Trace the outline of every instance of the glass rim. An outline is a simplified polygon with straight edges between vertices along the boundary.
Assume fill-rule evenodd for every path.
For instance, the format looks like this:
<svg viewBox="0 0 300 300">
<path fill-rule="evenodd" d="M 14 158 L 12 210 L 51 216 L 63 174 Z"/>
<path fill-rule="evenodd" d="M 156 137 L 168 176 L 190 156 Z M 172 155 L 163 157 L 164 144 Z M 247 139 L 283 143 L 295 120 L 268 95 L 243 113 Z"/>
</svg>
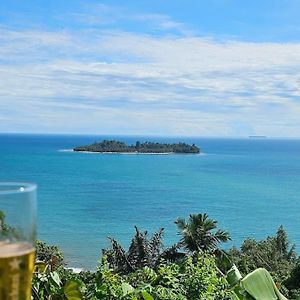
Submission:
<svg viewBox="0 0 300 300">
<path fill-rule="evenodd" d="M 7 194 L 13 194 L 26 193 L 34 191 L 37 189 L 37 184 L 28 182 L 19 181 L 13 182 L 15 181 L 0 181 L 0 195 Z M 5 188 L 7 188 L 2 190 L 3 186 Z"/>
</svg>

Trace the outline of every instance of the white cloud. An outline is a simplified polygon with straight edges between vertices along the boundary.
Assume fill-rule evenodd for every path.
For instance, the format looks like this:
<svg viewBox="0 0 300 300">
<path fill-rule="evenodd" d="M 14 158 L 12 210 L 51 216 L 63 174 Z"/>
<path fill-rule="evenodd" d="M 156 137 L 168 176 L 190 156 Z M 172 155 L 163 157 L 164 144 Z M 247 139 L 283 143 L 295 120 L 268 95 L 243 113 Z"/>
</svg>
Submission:
<svg viewBox="0 0 300 300">
<path fill-rule="evenodd" d="M 164 32 L 172 32 L 173 34 L 182 35 L 192 34 L 192 30 L 185 24 L 174 20 L 168 15 L 151 13 L 138 14 L 131 11 L 124 6 L 97 4 L 85 4 L 81 12 L 71 12 L 58 17 L 56 18 L 61 22 L 69 24 L 75 24 L 79 25 L 83 28 L 99 28 L 103 27 L 114 28 L 120 26 L 120 23 L 128 25 L 137 29 L 141 29 L 147 32 L 161 31 Z"/>
<path fill-rule="evenodd" d="M 137 134 L 208 135 L 238 135 L 265 134 L 273 136 L 290 136 L 299 135 L 300 129 L 299 115 L 300 111 L 300 44 L 252 43 L 233 41 L 222 41 L 194 36 L 154 36 L 113 30 L 91 29 L 86 28 L 76 31 L 65 30 L 56 32 L 27 30 L 19 31 L 1 27 L 0 35 L 0 131 L 53 131 Z M 162 26 L 179 29 L 180 25 L 165 16 L 140 16 L 140 20 L 150 18 Z M 244 132 L 239 128 L 248 128 Z"/>
</svg>

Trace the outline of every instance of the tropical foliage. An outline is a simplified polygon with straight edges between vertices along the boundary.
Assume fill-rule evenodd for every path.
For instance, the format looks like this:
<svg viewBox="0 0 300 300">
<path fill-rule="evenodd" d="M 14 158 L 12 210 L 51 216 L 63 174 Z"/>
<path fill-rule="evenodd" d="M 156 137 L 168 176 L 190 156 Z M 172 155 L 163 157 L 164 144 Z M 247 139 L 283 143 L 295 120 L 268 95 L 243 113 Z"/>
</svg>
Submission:
<svg viewBox="0 0 300 300">
<path fill-rule="evenodd" d="M 227 276 L 227 281 L 232 284 L 233 295 L 233 299 L 238 300 L 249 300 L 253 299 L 260 300 L 266 300 L 270 299 L 277 300 L 287 300 L 287 298 L 281 293 L 276 285 L 273 280 L 270 274 L 267 270 L 263 268 L 259 268 L 247 275 L 246 277 L 242 278 L 239 272 L 235 266 L 234 266 Z M 231 274 L 233 270 L 235 277 Z"/>
<path fill-rule="evenodd" d="M 36 241 L 36 258 L 37 262 L 47 262 L 48 269 L 49 267 L 51 271 L 54 271 L 61 267 L 64 267 L 66 264 L 64 260 L 64 257 L 62 253 L 58 247 L 56 246 L 47 245 L 47 244 L 41 241 Z"/>
<path fill-rule="evenodd" d="M 266 269 L 270 272 L 277 282 L 281 282 L 288 278 L 292 271 L 296 266 L 298 259 L 295 250 L 295 245 L 290 245 L 287 235 L 282 226 L 280 226 L 277 231 L 276 235 L 267 237 L 265 240 L 259 241 L 252 239 L 246 239 L 241 246 L 240 251 L 236 248 L 232 248 L 229 252 L 230 255 L 240 271 L 245 275 L 261 267 Z"/>
<path fill-rule="evenodd" d="M 287 279 L 283 281 L 283 284 L 286 288 L 288 292 L 287 291 L 287 295 L 291 298 L 296 299 L 300 299 L 300 262 L 298 257 L 297 265 L 293 268 L 293 269 Z"/>
<path fill-rule="evenodd" d="M 208 254 L 203 254 L 194 259 L 187 257 L 179 264 L 171 263 L 172 264 L 161 263 L 154 269 L 148 267 L 144 267 L 126 275 L 122 275 L 109 268 L 109 265 L 104 257 L 96 272 L 82 272 L 79 274 L 70 273 L 60 274 L 58 272 L 40 271 L 35 276 L 33 283 L 33 289 L 34 299 L 68 299 L 66 292 L 70 292 L 71 287 L 74 294 L 81 295 L 82 299 L 87 299 L 94 300 L 98 299 L 111 300 L 152 300 L 157 299 L 166 300 L 191 300 L 189 299 L 221 300 L 230 299 L 231 293 L 228 289 L 228 285 L 225 278 L 219 276 L 216 267 L 214 257 Z M 54 298 L 46 298 L 50 296 Z"/>
<path fill-rule="evenodd" d="M 76 147 L 72 150 L 77 151 L 100 152 L 123 152 L 154 153 L 199 153 L 200 149 L 194 144 L 190 145 L 185 143 L 173 143 L 173 144 L 153 142 L 146 142 L 142 143 L 137 141 L 135 145 L 128 145 L 123 142 L 112 140 L 105 140 L 101 142 L 95 142 L 91 145 L 81 146 Z"/>
<path fill-rule="evenodd" d="M 107 261 L 112 269 L 119 273 L 124 274 L 130 273 L 147 266 L 147 267 L 154 268 L 158 264 L 160 259 L 163 252 L 163 246 L 162 241 L 163 233 L 163 229 L 161 229 L 157 232 L 153 234 L 152 238 L 148 238 L 148 231 L 142 232 L 136 226 L 135 228 L 136 232 L 132 240 L 128 251 L 125 251 L 123 247 L 113 238 L 109 238 L 111 245 L 111 249 L 104 249 L 102 254 L 106 256 Z"/>
<path fill-rule="evenodd" d="M 52 300 L 79 300 L 83 299 L 83 295 L 80 289 L 80 281 L 75 280 L 77 279 L 68 280 L 66 275 L 62 280 L 58 272 L 54 271 L 51 271 L 51 267 L 45 263 L 36 263 L 32 285 L 32 300 L 39 300 L 43 299 Z"/>
<path fill-rule="evenodd" d="M 207 214 L 191 214 L 187 223 L 183 218 L 178 218 L 175 223 L 177 226 L 179 234 L 181 237 L 180 244 L 187 250 L 192 253 L 197 252 L 209 251 L 211 252 L 217 249 L 221 242 L 226 242 L 231 239 L 229 233 L 220 229 L 217 229 L 217 221 L 210 219 Z"/>
<path fill-rule="evenodd" d="M 16 229 L 10 226 L 5 222 L 5 218 L 6 218 L 5 214 L 1 209 L 0 211 L 0 240 L 3 240 L 8 238 L 17 238 L 19 234 L 18 233 Z"/>
<path fill-rule="evenodd" d="M 109 300 L 208 300 L 224 300 L 228 299 L 237 300 L 300 299 L 300 261 L 296 254 L 294 245 L 290 244 L 285 231 L 281 225 L 275 235 L 260 241 L 249 239 L 245 240 L 240 249 L 233 248 L 227 253 L 220 249 L 221 243 L 230 240 L 228 232 L 221 230 L 216 221 L 209 218 L 207 214 L 190 215 L 189 220 L 177 219 L 176 223 L 181 241 L 166 250 L 163 245 L 163 228 L 151 236 L 135 227 L 135 233 L 127 251 L 115 239 L 110 238 L 110 248 L 103 250 L 103 255 L 96 272 L 84 271 L 78 274 L 67 269 L 61 251 L 56 247 L 37 241 L 37 264 L 32 286 L 33 294 L 33 300 L 42 299 L 77 300 L 81 299 L 94 300 L 100 299 Z"/>
</svg>

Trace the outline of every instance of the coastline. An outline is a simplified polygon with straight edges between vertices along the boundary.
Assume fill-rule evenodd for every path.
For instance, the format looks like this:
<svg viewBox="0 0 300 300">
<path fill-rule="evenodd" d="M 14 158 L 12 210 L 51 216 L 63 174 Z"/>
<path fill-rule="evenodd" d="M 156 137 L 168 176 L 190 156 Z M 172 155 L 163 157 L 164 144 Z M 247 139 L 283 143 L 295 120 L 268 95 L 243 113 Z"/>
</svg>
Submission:
<svg viewBox="0 0 300 300">
<path fill-rule="evenodd" d="M 132 152 L 110 152 L 86 151 L 76 151 L 72 149 L 61 149 L 57 151 L 60 152 L 70 152 L 79 153 L 94 154 L 98 154 L 117 155 L 200 155 L 204 153 L 184 153 L 166 152 L 157 152 L 159 153 L 153 152 L 136 152 L 138 151 Z"/>
<path fill-rule="evenodd" d="M 87 271 L 94 272 L 90 270 L 86 270 L 82 268 L 76 267 L 66 267 L 66 269 L 71 270 L 73 273 L 78 274 L 81 272 L 86 271 Z"/>
</svg>

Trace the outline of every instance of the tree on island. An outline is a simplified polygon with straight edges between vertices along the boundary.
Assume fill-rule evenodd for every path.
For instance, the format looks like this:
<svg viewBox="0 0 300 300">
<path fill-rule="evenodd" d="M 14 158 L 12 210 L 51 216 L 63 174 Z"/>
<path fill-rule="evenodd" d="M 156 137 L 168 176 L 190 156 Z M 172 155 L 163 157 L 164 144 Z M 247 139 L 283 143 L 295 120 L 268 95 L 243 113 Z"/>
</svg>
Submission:
<svg viewBox="0 0 300 300">
<path fill-rule="evenodd" d="M 200 149 L 194 144 L 190 145 L 182 142 L 170 144 L 169 143 L 147 142 L 142 143 L 139 141 L 136 142 L 135 145 L 128 145 L 123 142 L 119 141 L 111 140 L 104 140 L 101 142 L 96 142 L 90 145 L 76 147 L 72 150 L 77 151 L 99 152 L 102 153 L 108 152 L 121 153 L 121 152 L 128 153 L 182 153 L 180 154 L 190 153 L 195 154 L 200 153 Z"/>
</svg>

